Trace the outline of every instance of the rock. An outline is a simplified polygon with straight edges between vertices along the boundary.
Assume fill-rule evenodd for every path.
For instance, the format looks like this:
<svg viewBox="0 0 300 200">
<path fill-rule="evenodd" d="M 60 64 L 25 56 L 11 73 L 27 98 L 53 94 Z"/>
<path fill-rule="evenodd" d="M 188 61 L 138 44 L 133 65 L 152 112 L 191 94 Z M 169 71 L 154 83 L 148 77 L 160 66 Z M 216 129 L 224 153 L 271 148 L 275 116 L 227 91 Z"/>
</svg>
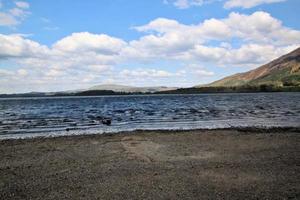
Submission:
<svg viewBox="0 0 300 200">
<path fill-rule="evenodd" d="M 193 114 L 198 113 L 198 110 L 197 110 L 193 108 L 192 108 L 188 111 L 191 111 L 189 112 Z"/>
<path fill-rule="evenodd" d="M 77 126 L 77 123 L 71 123 L 70 126 Z"/>
<path fill-rule="evenodd" d="M 68 119 L 65 118 L 64 120 L 63 118 L 63 122 L 72 122 L 72 120 Z"/>
<path fill-rule="evenodd" d="M 103 120 L 102 118 L 102 123 L 109 126 L 111 125 L 111 121 L 113 121 L 109 118 L 104 118 Z"/>
<path fill-rule="evenodd" d="M 122 119 L 123 118 L 119 117 L 118 116 L 117 121 L 122 121 Z"/>
<path fill-rule="evenodd" d="M 264 107 L 260 106 L 255 106 L 259 109 L 264 110 Z"/>
</svg>

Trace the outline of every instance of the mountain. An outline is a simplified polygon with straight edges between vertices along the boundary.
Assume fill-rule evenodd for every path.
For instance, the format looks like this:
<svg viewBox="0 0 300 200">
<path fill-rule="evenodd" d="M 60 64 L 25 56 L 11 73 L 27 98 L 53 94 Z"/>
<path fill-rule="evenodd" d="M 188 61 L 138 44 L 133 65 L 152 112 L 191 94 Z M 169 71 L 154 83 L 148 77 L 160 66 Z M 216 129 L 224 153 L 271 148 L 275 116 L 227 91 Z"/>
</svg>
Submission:
<svg viewBox="0 0 300 200">
<path fill-rule="evenodd" d="M 104 85 L 100 85 L 92 87 L 86 90 L 87 91 L 100 90 L 104 91 L 105 90 L 116 92 L 135 93 L 150 93 L 167 91 L 171 90 L 175 90 L 178 88 L 172 87 L 166 87 L 162 86 L 154 87 L 137 87 L 121 85 L 110 84 L 106 84 Z"/>
<path fill-rule="evenodd" d="M 250 71 L 244 73 L 240 73 L 230 76 L 224 78 L 207 85 L 205 87 L 228 87 L 249 85 L 251 86 L 268 85 L 272 85 L 280 87 L 287 86 L 300 86 L 300 48 L 295 50 L 277 59 L 276 59 L 269 63 Z M 195 86 L 198 87 L 203 87 L 201 86 Z"/>
<path fill-rule="evenodd" d="M 175 90 L 179 88 L 171 87 L 166 87 L 162 86 L 154 87 L 137 87 L 121 85 L 107 84 L 105 85 L 100 85 L 96 86 L 86 89 L 76 90 L 72 90 L 56 92 L 32 92 L 28 93 L 6 94 L 0 94 L 0 98 L 21 97 L 39 97 L 70 96 L 90 96 L 109 95 L 123 95 L 141 93 L 154 93 L 165 92 Z"/>
</svg>

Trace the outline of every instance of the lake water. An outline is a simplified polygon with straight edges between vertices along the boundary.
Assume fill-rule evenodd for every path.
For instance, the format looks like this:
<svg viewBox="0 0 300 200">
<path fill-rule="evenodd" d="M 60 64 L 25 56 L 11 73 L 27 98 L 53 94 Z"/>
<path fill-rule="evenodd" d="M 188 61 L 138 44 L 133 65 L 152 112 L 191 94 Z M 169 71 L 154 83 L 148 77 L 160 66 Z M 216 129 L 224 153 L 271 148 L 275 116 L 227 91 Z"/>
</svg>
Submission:
<svg viewBox="0 0 300 200">
<path fill-rule="evenodd" d="M 254 94 L 212 94 L 190 95 L 160 95 L 138 96 L 113 96 L 91 97 L 75 97 L 0 99 L 0 139 L 15 138 L 22 138 L 40 136 L 53 136 L 75 134 L 87 134 L 139 130 L 154 130 L 209 129 L 237 127 L 300 127 L 300 93 L 256 93 Z M 108 126 L 101 123 L 100 117 L 107 117 L 112 119 L 112 125 Z"/>
</svg>

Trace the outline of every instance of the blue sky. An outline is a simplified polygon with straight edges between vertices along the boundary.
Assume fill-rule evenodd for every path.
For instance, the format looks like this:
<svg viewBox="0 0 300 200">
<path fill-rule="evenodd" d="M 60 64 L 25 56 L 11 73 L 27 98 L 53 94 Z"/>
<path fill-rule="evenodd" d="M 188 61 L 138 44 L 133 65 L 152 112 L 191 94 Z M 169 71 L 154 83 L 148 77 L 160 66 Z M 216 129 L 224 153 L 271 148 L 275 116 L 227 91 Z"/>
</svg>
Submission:
<svg viewBox="0 0 300 200">
<path fill-rule="evenodd" d="M 186 87 L 207 83 L 232 74 L 249 70 L 261 65 L 300 46 L 300 25 L 299 21 L 300 1 L 296 0 L 155 0 L 148 1 L 132 0 L 45 0 L 41 1 L 35 0 L 20 1 L 8 0 L 0 0 L 0 93 L 38 91 L 52 91 L 84 88 L 99 84 L 121 84 L 141 86 L 160 85 Z"/>
</svg>

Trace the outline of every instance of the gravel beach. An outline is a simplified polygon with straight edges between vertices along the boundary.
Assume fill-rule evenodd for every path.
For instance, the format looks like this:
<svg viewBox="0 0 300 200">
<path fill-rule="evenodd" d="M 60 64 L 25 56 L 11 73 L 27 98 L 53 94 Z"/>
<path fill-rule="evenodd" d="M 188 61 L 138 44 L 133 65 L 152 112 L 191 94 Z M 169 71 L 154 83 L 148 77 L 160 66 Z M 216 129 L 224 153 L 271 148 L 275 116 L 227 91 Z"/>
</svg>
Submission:
<svg viewBox="0 0 300 200">
<path fill-rule="evenodd" d="M 298 130 L 265 131 L 261 130 L 244 131 L 238 130 L 198 130 L 194 131 L 139 131 L 128 133 L 104 135 L 74 136 L 51 138 L 37 138 L 33 139 L 0 141 L 0 199 L 142 199 L 300 199 L 300 135 Z"/>
</svg>

